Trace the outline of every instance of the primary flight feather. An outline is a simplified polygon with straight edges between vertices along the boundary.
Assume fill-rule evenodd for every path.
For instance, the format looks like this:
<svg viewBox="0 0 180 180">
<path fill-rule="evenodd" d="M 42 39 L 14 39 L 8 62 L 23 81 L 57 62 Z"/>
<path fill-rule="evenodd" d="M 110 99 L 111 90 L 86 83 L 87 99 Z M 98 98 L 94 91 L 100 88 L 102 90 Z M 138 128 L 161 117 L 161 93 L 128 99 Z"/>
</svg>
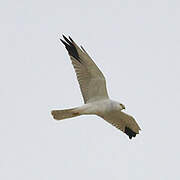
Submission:
<svg viewBox="0 0 180 180">
<path fill-rule="evenodd" d="M 76 73 L 77 78 L 80 86 L 81 91 L 85 104 L 79 107 L 74 108 L 70 109 L 60 110 L 54 110 L 51 112 L 55 120 L 60 120 L 86 114 L 94 114 L 99 116 L 119 129 L 128 135 L 130 139 L 138 134 L 139 134 L 140 127 L 139 126 L 133 117 L 121 111 L 126 107 L 121 103 L 117 102 L 110 99 L 108 95 L 106 86 L 106 82 L 105 78 L 103 74 L 82 46 L 79 47 L 72 39 L 71 37 L 67 38 L 63 35 L 64 40 L 60 39 L 65 46 L 66 50 L 67 50 L 71 60 Z"/>
</svg>

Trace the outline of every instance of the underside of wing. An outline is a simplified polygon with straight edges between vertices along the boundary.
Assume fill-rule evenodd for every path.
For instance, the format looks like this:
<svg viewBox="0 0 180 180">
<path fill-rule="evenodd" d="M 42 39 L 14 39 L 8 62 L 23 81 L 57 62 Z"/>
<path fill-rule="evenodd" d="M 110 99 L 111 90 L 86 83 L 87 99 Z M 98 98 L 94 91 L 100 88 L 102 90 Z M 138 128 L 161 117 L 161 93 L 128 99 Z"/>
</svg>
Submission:
<svg viewBox="0 0 180 180">
<path fill-rule="evenodd" d="M 121 111 L 118 111 L 110 114 L 106 117 L 104 117 L 105 120 L 110 123 L 114 126 L 122 131 L 129 136 L 130 140 L 131 139 L 137 135 L 135 134 L 139 134 L 140 129 L 141 130 L 139 126 L 133 117 Z"/>
<path fill-rule="evenodd" d="M 69 37 L 69 39 L 67 38 L 63 35 L 64 40 L 60 39 L 61 41 L 65 46 L 71 59 L 73 66 L 75 70 L 76 74 L 80 87 L 84 101 L 84 103 L 87 103 L 108 98 L 108 96 L 105 79 L 102 73 L 81 45 L 80 49 L 75 42 Z"/>
</svg>

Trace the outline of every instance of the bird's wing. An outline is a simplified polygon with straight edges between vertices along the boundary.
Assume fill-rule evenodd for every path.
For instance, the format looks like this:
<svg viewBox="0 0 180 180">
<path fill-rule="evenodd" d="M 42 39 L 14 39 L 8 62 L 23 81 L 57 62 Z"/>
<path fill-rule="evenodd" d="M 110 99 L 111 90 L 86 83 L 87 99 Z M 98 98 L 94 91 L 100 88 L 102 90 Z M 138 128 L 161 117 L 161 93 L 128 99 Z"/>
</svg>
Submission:
<svg viewBox="0 0 180 180">
<path fill-rule="evenodd" d="M 139 130 L 141 130 L 139 126 L 133 117 L 119 110 L 120 111 L 112 112 L 114 113 L 109 113 L 107 116 L 103 117 L 106 121 L 110 123 L 114 126 L 122 131 L 128 135 L 130 139 L 131 139 L 131 138 L 136 136 L 136 134 L 139 134 Z"/>
<path fill-rule="evenodd" d="M 61 41 L 65 46 L 67 50 L 71 60 L 76 73 L 77 78 L 79 83 L 83 98 L 85 103 L 87 103 L 104 99 L 108 99 L 108 95 L 106 87 L 106 83 L 105 78 L 102 73 L 84 49 L 83 47 L 79 48 L 77 44 L 69 37 L 69 39 L 67 38 L 63 35 L 64 40 L 60 39 Z"/>
</svg>

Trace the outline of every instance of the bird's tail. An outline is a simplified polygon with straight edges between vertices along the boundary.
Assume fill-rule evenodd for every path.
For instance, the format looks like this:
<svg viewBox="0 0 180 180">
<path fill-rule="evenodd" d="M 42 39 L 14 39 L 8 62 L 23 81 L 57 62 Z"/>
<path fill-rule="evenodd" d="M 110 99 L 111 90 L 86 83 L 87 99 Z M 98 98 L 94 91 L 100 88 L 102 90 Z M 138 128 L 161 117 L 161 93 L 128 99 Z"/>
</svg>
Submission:
<svg viewBox="0 0 180 180">
<path fill-rule="evenodd" d="M 59 110 L 55 110 L 51 111 L 51 113 L 54 119 L 59 120 L 61 120 L 74 117 L 81 115 L 79 114 L 81 113 L 77 112 L 76 108 L 72 108 L 72 109 Z"/>
</svg>

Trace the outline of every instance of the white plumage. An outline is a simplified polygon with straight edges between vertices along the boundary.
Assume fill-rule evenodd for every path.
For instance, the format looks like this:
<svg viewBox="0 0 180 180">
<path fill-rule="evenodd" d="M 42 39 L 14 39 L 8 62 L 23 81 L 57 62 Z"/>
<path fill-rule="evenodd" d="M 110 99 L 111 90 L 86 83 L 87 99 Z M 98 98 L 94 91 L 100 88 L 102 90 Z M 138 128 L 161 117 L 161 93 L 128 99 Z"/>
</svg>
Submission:
<svg viewBox="0 0 180 180">
<path fill-rule="evenodd" d="M 139 132 L 140 128 L 133 117 L 121 111 L 126 108 L 124 105 L 118 102 L 111 100 L 108 95 L 106 85 L 105 77 L 94 62 L 90 57 L 83 47 L 79 48 L 77 44 L 69 37 L 69 40 L 63 35 L 64 40 L 61 39 L 61 41 L 65 46 L 67 50 L 75 70 L 85 104 L 82 106 L 70 109 L 60 110 L 52 110 L 52 114 L 55 120 L 60 120 L 86 114 L 94 114 L 99 116 L 119 129 L 128 135 L 130 139 L 136 136 Z"/>
</svg>

